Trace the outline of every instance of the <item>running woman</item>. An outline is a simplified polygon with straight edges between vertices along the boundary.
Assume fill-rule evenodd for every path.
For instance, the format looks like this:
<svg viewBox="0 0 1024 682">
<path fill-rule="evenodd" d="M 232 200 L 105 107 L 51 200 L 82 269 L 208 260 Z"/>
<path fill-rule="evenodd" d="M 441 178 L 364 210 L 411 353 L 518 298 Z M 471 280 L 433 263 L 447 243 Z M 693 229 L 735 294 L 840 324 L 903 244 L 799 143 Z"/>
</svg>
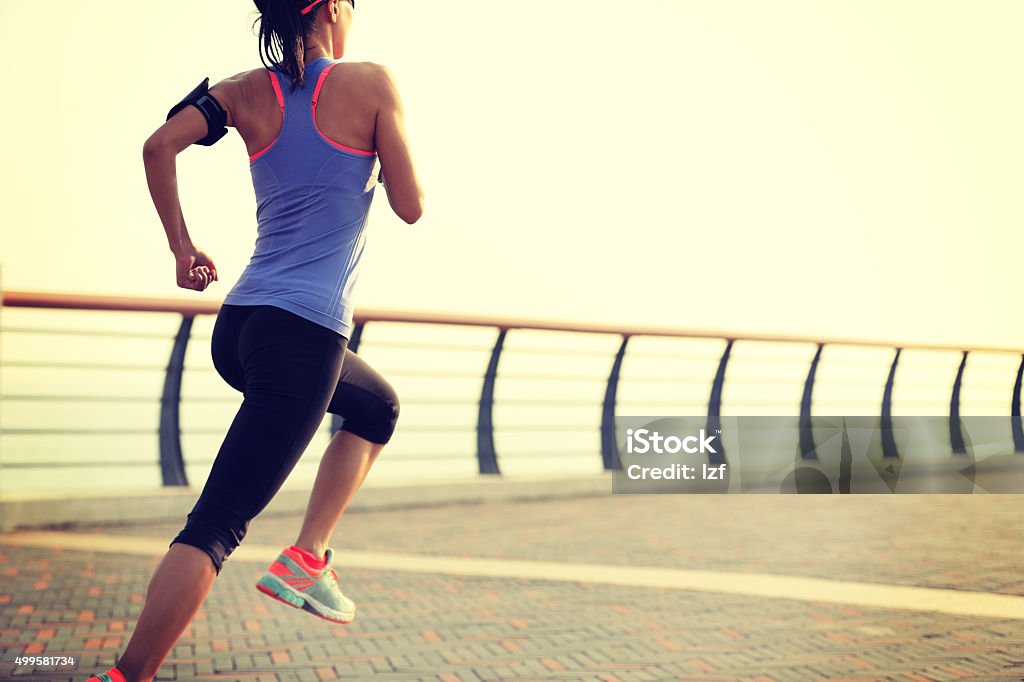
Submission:
<svg viewBox="0 0 1024 682">
<path fill-rule="evenodd" d="M 151 579 L 141 616 L 117 666 L 90 679 L 105 682 L 149 682 L 196 614 L 226 560 L 243 539 L 249 525 L 280 489 L 328 411 L 345 419 L 322 458 L 301 529 L 293 545 L 285 548 L 255 585 L 264 594 L 333 622 L 351 622 L 356 607 L 341 591 L 328 544 L 336 524 L 394 430 L 400 405 L 392 385 L 347 348 L 352 328 L 354 289 L 364 245 L 366 220 L 379 173 L 393 211 L 410 225 L 421 217 L 423 198 L 407 143 L 401 101 L 389 70 L 374 63 L 340 62 L 353 19 L 355 0 L 256 0 L 262 67 L 224 80 L 181 108 L 144 143 L 144 160 L 150 191 L 176 261 L 177 284 L 201 292 L 220 278 L 211 256 L 191 242 L 177 194 L 175 156 L 193 143 L 220 139 L 210 120 L 235 128 L 247 146 L 257 203 L 258 233 L 254 254 L 218 313 L 210 347 L 215 366 L 225 381 L 245 395 L 198 500 Z"/>
</svg>

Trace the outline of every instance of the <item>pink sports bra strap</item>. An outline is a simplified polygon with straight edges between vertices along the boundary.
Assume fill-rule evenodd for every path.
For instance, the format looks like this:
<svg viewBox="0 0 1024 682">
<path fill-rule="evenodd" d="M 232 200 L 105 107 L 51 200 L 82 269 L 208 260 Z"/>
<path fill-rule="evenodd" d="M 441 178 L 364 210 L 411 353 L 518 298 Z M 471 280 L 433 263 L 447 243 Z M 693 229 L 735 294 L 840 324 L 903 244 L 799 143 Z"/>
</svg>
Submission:
<svg viewBox="0 0 1024 682">
<path fill-rule="evenodd" d="M 285 107 L 284 104 L 284 99 L 279 80 L 276 73 L 267 69 L 282 115 L 282 128 L 283 126 L 283 119 Z M 250 163 L 254 162 L 271 148 L 276 140 L 276 139 L 262 149 L 249 157 Z"/>
<path fill-rule="evenodd" d="M 274 90 L 278 103 L 282 112 L 284 111 L 284 99 L 279 80 L 276 74 L 271 69 L 266 69 L 270 77 L 272 86 Z"/>
<path fill-rule="evenodd" d="M 332 63 L 322 70 L 318 78 L 314 91 L 312 99 L 312 105 L 315 112 L 321 89 L 329 73 L 337 63 Z"/>
<path fill-rule="evenodd" d="M 325 142 L 338 149 L 363 156 L 374 156 L 376 152 L 357 149 L 343 145 L 329 138 L 323 134 L 316 122 L 316 109 L 321 89 L 329 73 L 336 63 L 332 63 L 322 70 L 319 76 L 313 93 L 311 110 L 315 129 Z"/>
</svg>

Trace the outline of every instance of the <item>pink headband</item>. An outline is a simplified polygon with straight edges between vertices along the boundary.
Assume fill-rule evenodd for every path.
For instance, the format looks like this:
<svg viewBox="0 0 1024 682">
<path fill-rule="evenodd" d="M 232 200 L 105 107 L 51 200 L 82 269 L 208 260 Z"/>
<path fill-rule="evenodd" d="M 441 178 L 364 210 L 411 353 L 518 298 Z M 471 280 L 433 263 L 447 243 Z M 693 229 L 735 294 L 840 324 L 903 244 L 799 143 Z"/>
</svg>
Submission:
<svg viewBox="0 0 1024 682">
<path fill-rule="evenodd" d="M 308 13 L 315 7 L 324 0 L 314 0 L 314 1 L 302 10 L 301 9 L 301 14 L 304 15 Z"/>
</svg>

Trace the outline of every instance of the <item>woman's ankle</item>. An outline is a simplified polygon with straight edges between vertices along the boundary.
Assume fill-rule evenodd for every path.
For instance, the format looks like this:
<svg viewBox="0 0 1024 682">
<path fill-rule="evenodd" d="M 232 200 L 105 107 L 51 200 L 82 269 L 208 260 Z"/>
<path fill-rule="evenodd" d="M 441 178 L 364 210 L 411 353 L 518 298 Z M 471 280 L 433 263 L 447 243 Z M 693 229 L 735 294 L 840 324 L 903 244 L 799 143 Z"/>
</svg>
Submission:
<svg viewBox="0 0 1024 682">
<path fill-rule="evenodd" d="M 327 544 L 324 542 L 311 542 L 303 539 L 299 539 L 294 542 L 292 546 L 310 554 L 316 558 L 322 558 L 326 555 Z"/>
<path fill-rule="evenodd" d="M 152 682 L 156 675 L 156 671 L 149 675 L 139 667 L 119 661 L 115 667 L 124 677 L 126 682 Z"/>
<path fill-rule="evenodd" d="M 314 568 L 321 568 L 325 564 L 326 554 L 326 547 L 318 544 L 304 543 L 300 545 L 298 542 L 292 545 L 292 548 L 297 550 L 304 560 Z"/>
</svg>

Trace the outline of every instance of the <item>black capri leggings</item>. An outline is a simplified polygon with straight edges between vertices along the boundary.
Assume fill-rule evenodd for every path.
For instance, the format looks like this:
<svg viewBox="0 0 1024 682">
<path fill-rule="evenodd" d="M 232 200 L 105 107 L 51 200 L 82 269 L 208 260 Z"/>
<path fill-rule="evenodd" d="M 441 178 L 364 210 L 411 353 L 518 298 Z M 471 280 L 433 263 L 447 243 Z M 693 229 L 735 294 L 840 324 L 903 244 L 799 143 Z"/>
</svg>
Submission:
<svg viewBox="0 0 1024 682">
<path fill-rule="evenodd" d="M 221 306 L 210 343 L 214 365 L 223 379 L 245 397 L 226 435 L 201 494 L 182 531 L 172 541 L 191 545 L 207 551 L 219 575 L 224 561 L 243 540 L 250 521 L 264 509 L 283 484 L 315 434 L 326 412 L 344 417 L 342 428 L 378 445 L 390 441 L 399 415 L 399 400 L 392 386 L 356 354 L 347 350 L 348 338 L 276 306 Z"/>
</svg>

